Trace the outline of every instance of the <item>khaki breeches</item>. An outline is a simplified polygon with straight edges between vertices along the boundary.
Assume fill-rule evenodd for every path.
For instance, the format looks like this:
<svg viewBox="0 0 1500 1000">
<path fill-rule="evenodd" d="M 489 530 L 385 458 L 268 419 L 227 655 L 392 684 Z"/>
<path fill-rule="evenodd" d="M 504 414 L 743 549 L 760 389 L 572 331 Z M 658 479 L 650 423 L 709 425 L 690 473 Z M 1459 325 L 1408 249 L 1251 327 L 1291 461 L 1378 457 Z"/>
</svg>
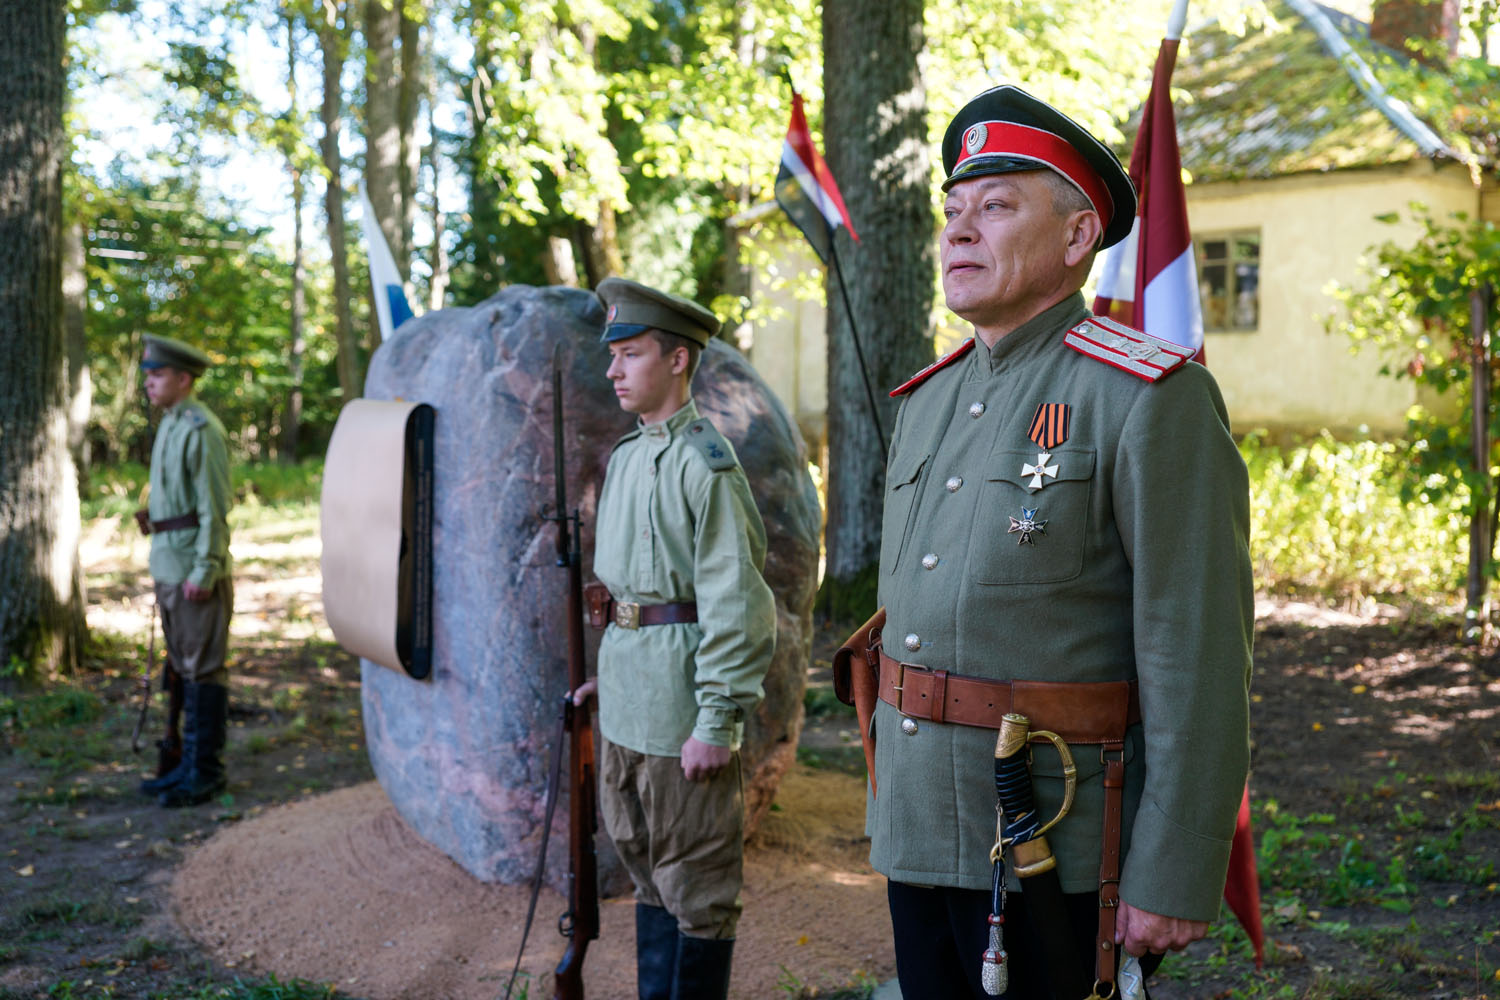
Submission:
<svg viewBox="0 0 1500 1000">
<path fill-rule="evenodd" d="M 600 806 L 604 823 L 634 884 L 638 902 L 664 908 L 677 919 L 680 932 L 693 938 L 733 939 L 742 906 L 744 808 L 739 753 L 733 755 L 729 764 L 708 781 L 689 782 L 683 775 L 679 758 L 640 754 L 602 739 Z"/>
<path fill-rule="evenodd" d="M 226 577 L 216 582 L 211 596 L 203 601 L 192 601 L 184 596 L 180 584 L 155 583 L 156 599 L 161 615 L 166 648 L 174 668 L 186 682 L 227 684 L 226 658 L 229 621 L 232 613 L 233 595 L 232 581 Z"/>
</svg>

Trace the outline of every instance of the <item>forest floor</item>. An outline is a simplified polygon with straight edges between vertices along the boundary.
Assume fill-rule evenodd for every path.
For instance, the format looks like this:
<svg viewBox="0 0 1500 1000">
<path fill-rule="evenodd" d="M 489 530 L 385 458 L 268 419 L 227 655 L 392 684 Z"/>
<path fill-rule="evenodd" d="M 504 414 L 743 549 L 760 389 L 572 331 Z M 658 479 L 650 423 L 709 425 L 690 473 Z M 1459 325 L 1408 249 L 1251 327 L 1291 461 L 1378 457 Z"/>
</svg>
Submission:
<svg viewBox="0 0 1500 1000">
<path fill-rule="evenodd" d="M 193 810 L 158 810 L 134 791 L 153 750 L 134 756 L 129 749 L 150 622 L 144 544 L 110 516 L 89 523 L 84 545 L 93 645 L 83 674 L 40 691 L 0 682 L 0 998 L 278 998 L 407 996 L 333 968 L 290 968 L 193 923 L 201 912 L 182 900 L 182 879 L 272 811 L 282 824 L 358 794 L 373 778 L 362 744 L 358 663 L 334 645 L 320 614 L 316 506 L 307 504 L 235 510 L 236 612 L 232 635 L 231 786 L 222 799 Z M 1198 998 L 1427 998 L 1441 1000 L 1500 996 L 1500 654 L 1456 642 L 1454 621 L 1425 610 L 1351 615 L 1282 600 L 1260 602 L 1252 711 L 1254 747 L 1252 785 L 1267 943 L 1265 969 L 1255 971 L 1248 941 L 1226 911 L 1205 940 L 1168 959 L 1151 985 L 1154 1000 Z M 808 715 L 797 767 L 787 779 L 784 799 L 749 846 L 750 863 L 774 867 L 787 858 L 870 895 L 859 868 L 863 765 L 852 722 L 828 692 L 826 661 L 845 629 L 820 630 L 809 675 Z M 737 956 L 779 967 L 736 976 L 736 996 L 863 998 L 892 973 L 887 924 L 880 913 L 868 940 L 844 944 L 853 973 L 819 978 L 789 959 Z M 782 951 L 815 947 L 822 927 L 812 926 Z M 746 921 L 774 904 L 752 898 L 748 879 Z M 797 899 L 794 878 L 770 896 Z M 485 991 L 503 993 L 503 977 L 485 979 Z M 533 940 L 555 934 L 541 915 Z M 304 896 L 322 889 L 299 884 L 289 894 Z M 344 944 L 376 951 L 390 942 Z"/>
</svg>

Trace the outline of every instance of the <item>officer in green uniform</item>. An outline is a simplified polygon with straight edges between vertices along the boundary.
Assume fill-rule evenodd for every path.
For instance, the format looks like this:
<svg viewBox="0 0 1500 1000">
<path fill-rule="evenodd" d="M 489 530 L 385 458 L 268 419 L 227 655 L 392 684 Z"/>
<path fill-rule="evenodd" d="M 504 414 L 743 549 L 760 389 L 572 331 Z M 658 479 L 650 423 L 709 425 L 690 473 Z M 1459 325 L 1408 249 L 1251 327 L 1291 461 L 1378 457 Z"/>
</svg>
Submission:
<svg viewBox="0 0 1500 1000">
<path fill-rule="evenodd" d="M 597 689 L 601 735 L 600 794 L 602 819 L 636 888 L 638 988 L 642 1000 L 709 1000 L 726 997 L 736 926 L 741 910 L 744 809 L 739 753 L 746 718 L 763 698 L 762 681 L 772 659 L 776 629 L 773 597 L 761 574 L 766 552 L 765 530 L 733 448 L 697 410 L 689 388 L 701 352 L 720 325 L 714 315 L 691 302 L 624 279 L 609 278 L 596 291 L 607 311 L 603 338 L 611 358 L 607 373 L 620 406 L 640 418 L 637 427 L 615 446 L 598 503 L 594 572 L 609 593 L 612 613 L 599 650 L 598 676 L 574 693 L 579 703 Z"/>
<path fill-rule="evenodd" d="M 1253 599 L 1248 549 L 1248 483 L 1217 385 L 1186 350 L 1090 314 L 1080 293 L 1096 252 L 1129 234 L 1137 202 L 1129 178 L 1106 147 L 1059 111 L 1010 85 L 984 92 L 957 113 L 943 140 L 946 197 L 940 255 L 946 304 L 974 327 L 975 337 L 891 394 L 903 398 L 891 444 L 883 518 L 879 597 L 886 610 L 874 750 L 875 785 L 866 814 L 873 866 L 888 877 L 900 982 L 906 999 L 981 996 L 980 959 L 986 947 L 996 816 L 993 759 L 1000 712 L 1030 704 L 1049 728 L 1077 730 L 1078 799 L 1049 835 L 1069 916 L 1063 929 L 1028 926 L 1022 882 L 1012 874 L 1004 924 L 1012 998 L 1048 997 L 1040 936 L 1074 935 L 1081 964 L 1179 949 L 1203 935 L 1217 913 L 1248 762 L 1248 695 Z M 1038 743 L 1031 767 L 1040 815 L 1051 818 L 1064 798 L 1059 754 Z M 1107 755 L 1087 736 L 1100 709 L 1124 732 L 1123 747 Z M 1122 757 L 1123 785 L 1106 793 L 1104 773 Z"/>
<path fill-rule="evenodd" d="M 168 337 L 147 334 L 141 366 L 150 402 L 163 411 L 152 451 L 148 515 L 140 521 L 151 537 L 150 568 L 171 666 L 183 680 L 183 739 L 181 763 L 163 776 L 141 783 L 142 792 L 157 796 L 162 807 L 178 807 L 202 803 L 226 788 L 222 756 L 226 735 L 228 698 L 225 656 L 233 601 L 227 518 L 231 495 L 226 434 L 221 422 L 193 395 L 194 383 L 211 361 L 200 349 Z"/>
</svg>

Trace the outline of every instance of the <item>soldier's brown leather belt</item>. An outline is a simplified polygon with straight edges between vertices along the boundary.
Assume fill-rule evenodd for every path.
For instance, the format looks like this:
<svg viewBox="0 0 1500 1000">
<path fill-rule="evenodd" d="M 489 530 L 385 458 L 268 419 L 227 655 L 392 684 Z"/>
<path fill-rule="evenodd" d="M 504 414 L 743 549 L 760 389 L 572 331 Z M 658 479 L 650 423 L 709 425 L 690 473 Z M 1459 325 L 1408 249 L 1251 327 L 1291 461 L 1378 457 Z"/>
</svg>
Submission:
<svg viewBox="0 0 1500 1000">
<path fill-rule="evenodd" d="M 1119 743 L 1129 726 L 1142 721 L 1137 682 L 1131 681 L 1087 683 L 989 680 L 897 661 L 880 651 L 879 698 L 910 718 L 999 730 L 1003 715 L 1014 711 L 1028 716 L 1034 729 L 1054 731 L 1070 744 Z"/>
<path fill-rule="evenodd" d="M 603 584 L 596 581 L 584 586 L 584 594 L 590 626 L 601 631 L 612 621 L 618 628 L 635 629 L 646 626 L 698 622 L 696 602 L 681 602 L 653 605 L 616 601 Z"/>
<path fill-rule="evenodd" d="M 200 522 L 197 512 L 190 512 L 183 515 L 158 521 L 150 522 L 152 533 L 198 527 Z"/>
</svg>

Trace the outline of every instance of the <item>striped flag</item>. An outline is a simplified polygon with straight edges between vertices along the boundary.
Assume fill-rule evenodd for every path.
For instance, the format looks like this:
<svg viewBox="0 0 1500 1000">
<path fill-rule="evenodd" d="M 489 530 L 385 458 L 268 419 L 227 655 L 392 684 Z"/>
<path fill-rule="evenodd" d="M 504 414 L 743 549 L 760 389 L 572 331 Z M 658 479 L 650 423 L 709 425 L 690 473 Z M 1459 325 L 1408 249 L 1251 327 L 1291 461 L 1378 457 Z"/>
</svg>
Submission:
<svg viewBox="0 0 1500 1000">
<path fill-rule="evenodd" d="M 397 328 L 415 315 L 406 297 L 398 268 L 384 236 L 373 208 L 365 193 L 361 191 L 362 223 L 370 268 L 370 276 L 377 315 L 381 342 L 389 340 Z"/>
<path fill-rule="evenodd" d="M 822 261 L 827 264 L 834 230 L 841 225 L 847 228 L 852 239 L 858 239 L 836 182 L 813 142 L 806 120 L 801 96 L 794 91 L 792 113 L 774 188 L 776 201 L 803 234 Z"/>
<path fill-rule="evenodd" d="M 1193 247 L 1189 230 L 1170 85 L 1180 40 L 1168 36 L 1161 43 L 1150 92 L 1132 152 L 1129 172 L 1139 194 L 1137 213 L 1130 236 L 1104 252 L 1094 312 L 1194 351 L 1194 359 L 1203 363 L 1203 327 Z"/>
</svg>

